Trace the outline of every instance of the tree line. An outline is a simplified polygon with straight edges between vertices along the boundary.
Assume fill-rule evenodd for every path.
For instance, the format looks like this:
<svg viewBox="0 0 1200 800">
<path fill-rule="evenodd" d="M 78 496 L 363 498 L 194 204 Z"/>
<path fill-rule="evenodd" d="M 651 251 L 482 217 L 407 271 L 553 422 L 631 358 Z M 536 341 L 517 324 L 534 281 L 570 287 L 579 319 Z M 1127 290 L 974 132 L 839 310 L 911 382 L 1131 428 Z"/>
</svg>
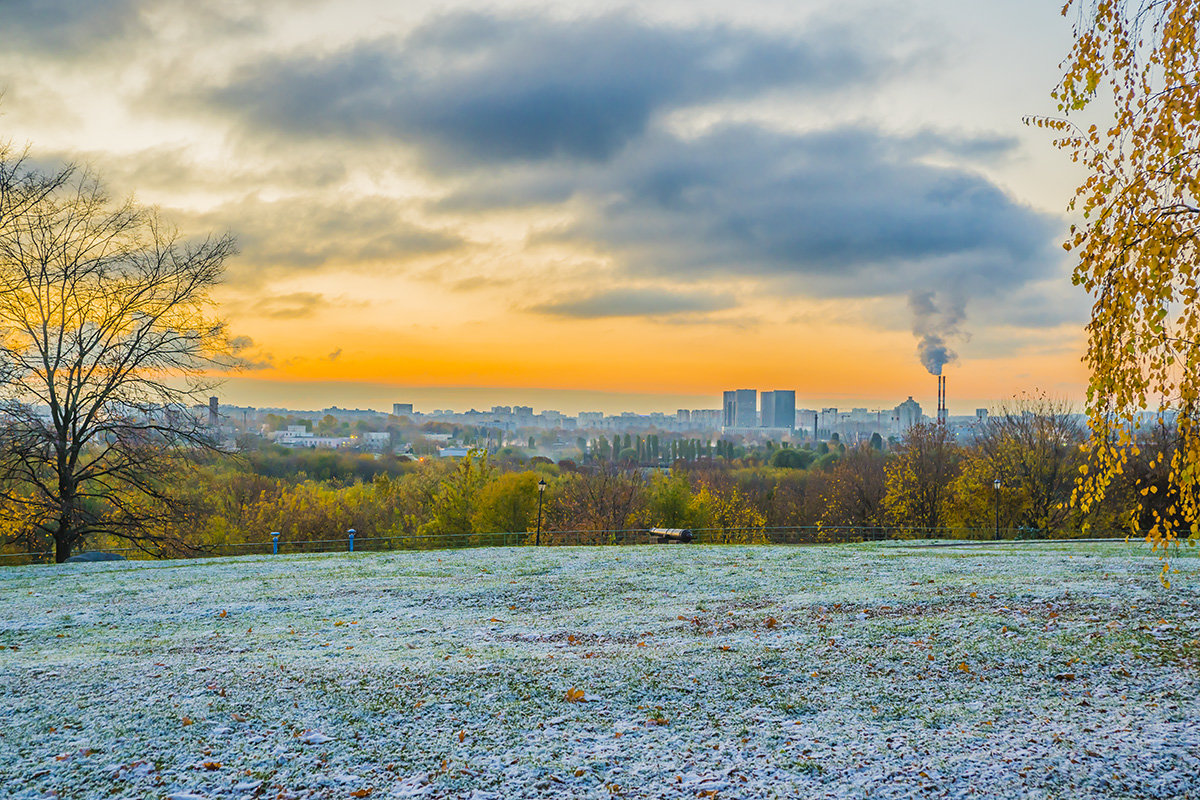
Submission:
<svg viewBox="0 0 1200 800">
<path fill-rule="evenodd" d="M 589 463 L 498 457 L 480 449 L 463 458 L 413 461 L 336 451 L 291 450 L 273 445 L 232 457 L 195 451 L 187 479 L 173 499 L 174 516 L 162 517 L 156 552 L 174 556 L 219 551 L 247 543 L 269 544 L 272 531 L 292 548 L 343 539 L 351 527 L 359 539 L 387 539 L 377 547 L 439 547 L 503 543 L 532 543 L 539 503 L 539 481 L 543 481 L 541 542 L 607 544 L 631 540 L 627 532 L 662 527 L 701 529 L 706 541 L 733 543 L 767 542 L 778 529 L 806 529 L 810 538 L 851 527 L 880 528 L 895 536 L 989 537 L 1110 535 L 1145 530 L 1145 504 L 1164 515 L 1173 501 L 1163 465 L 1169 429 L 1142 431 L 1123 486 L 1112 486 L 1105 501 L 1083 510 L 1071 500 L 1086 460 L 1086 430 L 1065 405 L 1045 398 L 1028 398 L 994 414 L 970 444 L 959 444 L 950 428 L 935 423 L 915 425 L 891 448 L 826 441 L 823 455 L 807 448 L 776 448 L 769 458 L 754 450 L 741 457 L 675 461 L 669 468 L 649 468 L 594 459 Z M 46 536 L 29 527 L 8 537 L 9 550 L 45 548 Z M 117 541 L 101 534 L 86 542 L 89 547 L 112 545 Z"/>
</svg>

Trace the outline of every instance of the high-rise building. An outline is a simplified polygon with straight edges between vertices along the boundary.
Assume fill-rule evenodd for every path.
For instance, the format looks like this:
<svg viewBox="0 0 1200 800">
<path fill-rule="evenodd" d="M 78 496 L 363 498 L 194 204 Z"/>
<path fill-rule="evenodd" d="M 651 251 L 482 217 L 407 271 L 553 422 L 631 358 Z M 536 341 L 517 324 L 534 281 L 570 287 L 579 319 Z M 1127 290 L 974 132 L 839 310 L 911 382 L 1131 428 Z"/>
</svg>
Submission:
<svg viewBox="0 0 1200 800">
<path fill-rule="evenodd" d="M 392 413 L 395 416 L 409 416 L 413 414 L 413 403 L 394 403 Z"/>
<path fill-rule="evenodd" d="M 761 426 L 768 428 L 782 428 L 793 429 L 795 422 L 795 390 L 776 390 L 761 393 Z"/>
<path fill-rule="evenodd" d="M 209 398 L 208 413 L 208 423 L 209 427 L 217 427 L 219 423 L 219 398 L 214 396 Z"/>
<path fill-rule="evenodd" d="M 723 397 L 724 427 L 750 428 L 758 426 L 757 390 L 752 389 L 725 390 Z"/>
</svg>

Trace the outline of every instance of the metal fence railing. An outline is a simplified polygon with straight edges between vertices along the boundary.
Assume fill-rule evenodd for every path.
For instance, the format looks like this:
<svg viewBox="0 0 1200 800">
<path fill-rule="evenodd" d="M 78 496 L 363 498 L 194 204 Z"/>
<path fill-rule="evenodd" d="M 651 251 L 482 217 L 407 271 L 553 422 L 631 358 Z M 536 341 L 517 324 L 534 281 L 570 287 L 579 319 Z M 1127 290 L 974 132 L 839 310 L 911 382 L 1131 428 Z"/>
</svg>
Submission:
<svg viewBox="0 0 1200 800">
<path fill-rule="evenodd" d="M 736 527 L 691 529 L 693 545 L 740 544 L 769 544 L 812 545 L 883 541 L 955 540 L 963 543 L 995 541 L 1012 542 L 1051 539 L 1124 539 L 1132 535 L 1127 531 L 1040 531 L 1029 529 L 959 528 L 925 528 L 901 526 L 795 526 L 791 527 Z M 479 533 L 408 535 L 375 537 L 361 536 L 301 540 L 269 535 L 260 540 L 212 545 L 188 550 L 166 552 L 157 557 L 209 557 L 220 556 L 456 549 L 462 548 L 534 546 L 535 532 Z M 620 546 L 650 544 L 654 539 L 645 528 L 606 530 L 540 531 L 541 546 L 576 546 L 597 545 Z M 0 566 L 54 563 L 54 552 L 46 551 L 0 553 Z M 126 547 L 103 550 L 132 559 L 155 557 L 140 549 Z"/>
</svg>

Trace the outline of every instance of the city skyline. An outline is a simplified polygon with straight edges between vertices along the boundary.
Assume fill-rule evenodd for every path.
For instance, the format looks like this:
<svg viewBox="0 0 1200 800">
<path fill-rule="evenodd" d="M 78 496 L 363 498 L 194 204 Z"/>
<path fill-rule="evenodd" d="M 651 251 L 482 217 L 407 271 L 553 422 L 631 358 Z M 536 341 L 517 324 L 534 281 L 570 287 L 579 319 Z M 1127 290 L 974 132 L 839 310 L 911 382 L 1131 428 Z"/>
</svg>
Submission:
<svg viewBox="0 0 1200 800">
<path fill-rule="evenodd" d="M 223 406 L 304 413 L 322 413 L 331 409 L 347 411 L 368 411 L 382 414 L 405 415 L 394 410 L 398 406 L 411 406 L 414 414 L 428 416 L 444 411 L 456 414 L 475 412 L 485 413 L 496 408 L 531 408 L 534 415 L 547 411 L 572 417 L 595 414 L 612 417 L 624 414 L 673 416 L 680 411 L 705 411 L 724 416 L 722 396 L 678 395 L 674 404 L 664 403 L 662 396 L 628 393 L 565 392 L 558 390 L 498 389 L 494 387 L 436 387 L 424 390 L 379 384 L 370 388 L 370 394 L 354 403 L 353 393 L 338 393 L 333 384 L 319 384 L 309 389 L 329 398 L 330 402 L 306 405 L 293 403 L 247 402 L 218 388 L 215 395 Z M 936 403 L 916 394 L 873 402 L 859 402 L 859 398 L 833 398 L 776 387 L 772 389 L 749 389 L 756 393 L 756 419 L 762 420 L 762 398 L 781 391 L 790 397 L 792 413 L 833 408 L 846 411 L 865 408 L 872 412 L 889 411 L 904 401 L 915 401 L 924 409 L 936 409 Z M 1020 399 L 1016 395 L 996 401 L 973 405 L 965 399 L 950 403 L 949 416 L 963 417 L 974 416 L 979 408 L 991 410 Z M 565 398 L 567 402 L 555 404 L 555 400 Z M 406 392 L 401 399 L 397 391 Z M 453 402 L 436 402 L 446 398 Z"/>
</svg>

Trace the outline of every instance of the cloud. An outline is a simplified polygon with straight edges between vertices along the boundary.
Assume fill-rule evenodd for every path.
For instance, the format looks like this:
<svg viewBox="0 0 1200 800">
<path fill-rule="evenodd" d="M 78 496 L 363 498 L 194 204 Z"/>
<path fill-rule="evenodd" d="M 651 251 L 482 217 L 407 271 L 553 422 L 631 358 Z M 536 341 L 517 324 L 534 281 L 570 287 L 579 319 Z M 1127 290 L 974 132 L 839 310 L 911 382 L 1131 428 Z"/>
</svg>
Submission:
<svg viewBox="0 0 1200 800">
<path fill-rule="evenodd" d="M 106 2 L 91 0 L 5 0 L 0 5 L 0 44 L 5 50 L 39 50 L 61 57 L 73 57 L 145 30 L 142 18 L 142 0 L 113 0 Z"/>
<path fill-rule="evenodd" d="M 567 297 L 535 306 L 530 310 L 544 314 L 581 319 L 636 316 L 653 317 L 664 317 L 694 313 L 702 314 L 729 309 L 736 305 L 735 301 L 728 295 L 705 292 L 690 292 L 650 288 L 618 288 L 580 297 Z"/>
<path fill-rule="evenodd" d="M 229 343 L 231 348 L 236 354 L 254 346 L 255 342 L 250 336 L 241 335 L 230 338 Z"/>
<path fill-rule="evenodd" d="M 649 139 L 597 174 L 589 192 L 593 201 L 578 222 L 555 235 L 595 242 L 620 255 L 630 272 L 689 279 L 723 276 L 749 276 L 788 279 L 806 294 L 817 296 L 873 296 L 906 294 L 913 289 L 958 285 L 964 292 L 1006 289 L 1046 275 L 1058 263 L 1053 246 L 1057 220 L 1019 204 L 982 176 L 962 168 L 930 165 L 922 160 L 929 148 L 858 126 L 805 134 L 779 133 L 748 125 L 720 127 L 694 140 L 665 136 Z"/>
<path fill-rule="evenodd" d="M 263 0 L 250 4 L 235 3 L 224 0 L 0 0 L 0 51 L 33 53 L 59 62 L 106 61 L 123 68 L 137 61 L 130 56 L 135 50 L 144 55 L 163 42 L 168 42 L 174 53 L 220 42 L 239 34 L 264 32 L 263 19 L 272 6 L 283 6 L 282 0 Z"/>
<path fill-rule="evenodd" d="M 254 305 L 252 315 L 277 319 L 296 319 L 313 317 L 320 309 L 329 306 L 329 301 L 323 294 L 307 292 L 295 292 L 289 294 L 265 297 Z"/>
<path fill-rule="evenodd" d="M 241 119 L 248 127 L 274 135 L 415 143 L 430 164 L 446 170 L 499 162 L 535 162 L 560 158 L 590 162 L 605 161 L 648 130 L 657 115 L 676 109 L 728 99 L 742 100 L 773 90 L 821 96 L 880 79 L 897 66 L 874 48 L 856 47 L 850 31 L 814 24 L 798 38 L 721 25 L 687 28 L 652 25 L 624 13 L 570 20 L 460 12 L 424 23 L 406 36 L 365 41 L 323 56 L 302 52 L 264 58 L 239 70 L 229 83 L 203 91 L 202 102 Z"/>
<path fill-rule="evenodd" d="M 332 264 L 376 268 L 382 263 L 389 269 L 399 268 L 410 258 L 449 251 L 464 245 L 463 238 L 447 230 L 429 228 L 410 220 L 413 209 L 410 204 L 388 197 L 366 197 L 348 198 L 336 193 L 314 193 L 269 201 L 253 196 L 226 203 L 209 212 L 198 214 L 171 213 L 188 230 L 230 230 L 237 236 L 241 254 L 230 266 L 235 281 L 254 282 L 263 279 L 266 272 L 315 270 Z"/>
</svg>

